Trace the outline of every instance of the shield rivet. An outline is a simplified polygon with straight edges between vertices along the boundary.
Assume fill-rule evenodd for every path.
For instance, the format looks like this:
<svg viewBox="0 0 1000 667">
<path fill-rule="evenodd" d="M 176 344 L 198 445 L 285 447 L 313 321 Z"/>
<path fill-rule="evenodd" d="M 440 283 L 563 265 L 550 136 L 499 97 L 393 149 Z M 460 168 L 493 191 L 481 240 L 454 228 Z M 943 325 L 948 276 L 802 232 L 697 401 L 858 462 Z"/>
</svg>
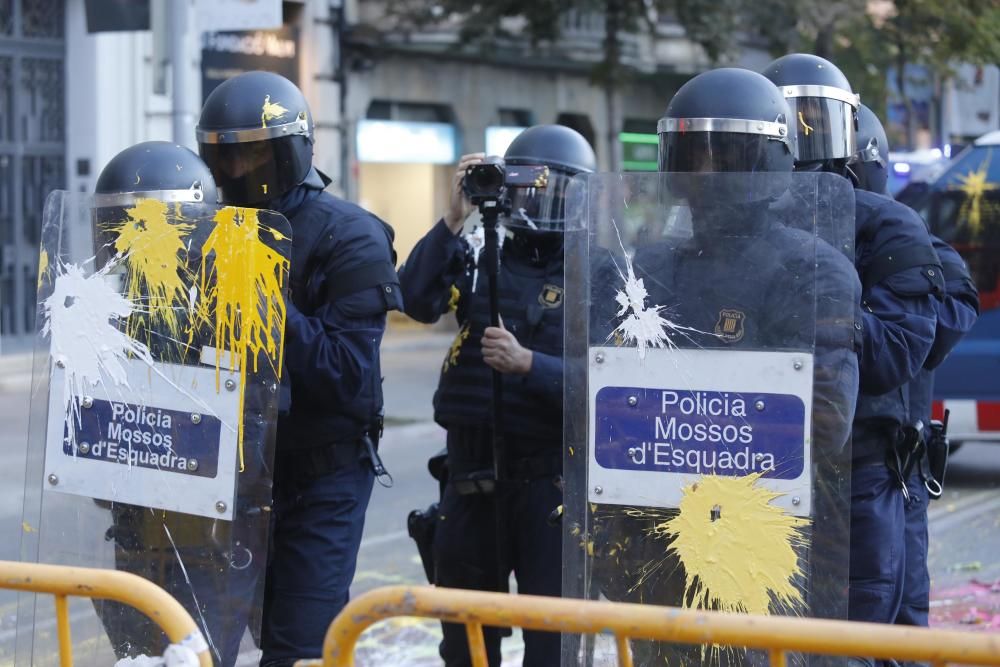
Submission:
<svg viewBox="0 0 1000 667">
<path fill-rule="evenodd" d="M 222 501 L 218 501 L 215 505 L 217 512 L 221 513 L 225 513 L 227 509 L 227 505 L 226 503 Z"/>
<path fill-rule="evenodd" d="M 199 466 L 198 461 L 195 459 L 190 459 L 188 463 L 188 466 L 189 470 L 193 471 L 197 471 Z M 221 510 L 219 511 L 223 511 L 225 510 Z"/>
<path fill-rule="evenodd" d="M 191 417 L 191 422 L 196 425 L 201 423 L 202 419 L 202 418 L 201 414 L 197 413 L 192 413 L 190 419 Z"/>
<path fill-rule="evenodd" d="M 800 370 L 803 368 L 803 364 L 801 360 L 796 359 L 793 363 L 793 368 L 796 370 Z"/>
<path fill-rule="evenodd" d="M 599 364 L 601 364 L 604 362 L 605 358 L 604 354 L 599 352 L 595 356 L 595 362 Z"/>
<path fill-rule="evenodd" d="M 82 407 L 88 409 L 93 406 L 93 398 L 89 396 L 84 396 L 81 401 Z"/>
<path fill-rule="evenodd" d="M 594 493 L 597 495 L 601 495 L 603 492 L 603 487 L 599 486 L 595 486 L 594 489 Z"/>
<path fill-rule="evenodd" d="M 800 505 L 801 501 L 800 497 L 796 496 L 795 495 L 792 499 L 792 504 L 796 506 Z"/>
<path fill-rule="evenodd" d="M 762 453 L 756 453 L 755 455 L 755 459 L 756 461 L 760 461 L 763 460 L 764 456 Z"/>
<path fill-rule="evenodd" d="M 228 391 L 232 391 L 235 390 L 236 386 L 236 382 L 235 381 L 231 379 L 227 379 L 225 382 L 225 387 Z"/>
<path fill-rule="evenodd" d="M 763 400 L 759 400 L 755 402 L 755 409 L 758 411 L 763 411 L 765 408 L 765 404 Z"/>
<path fill-rule="evenodd" d="M 638 403 L 638 400 L 636 396 L 629 396 L 627 401 L 629 406 L 635 407 Z"/>
<path fill-rule="evenodd" d="M 47 479 L 48 479 L 49 484 L 54 486 L 58 484 L 59 480 L 57 475 L 53 474 L 49 474 Z"/>
<path fill-rule="evenodd" d="M 79 453 L 86 455 L 90 453 L 91 448 L 90 443 L 84 442 L 79 444 L 78 449 Z"/>
</svg>

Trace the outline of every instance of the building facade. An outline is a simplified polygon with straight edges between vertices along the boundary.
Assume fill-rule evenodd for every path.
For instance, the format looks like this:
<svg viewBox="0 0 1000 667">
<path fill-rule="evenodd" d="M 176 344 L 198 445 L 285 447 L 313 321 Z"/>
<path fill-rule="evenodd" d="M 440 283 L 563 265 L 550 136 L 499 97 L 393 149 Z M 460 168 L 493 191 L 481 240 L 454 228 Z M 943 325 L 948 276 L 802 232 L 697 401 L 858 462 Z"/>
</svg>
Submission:
<svg viewBox="0 0 1000 667">
<path fill-rule="evenodd" d="M 373 210 L 396 228 L 400 259 L 444 212 L 454 164 L 462 153 L 480 151 L 500 155 L 520 129 L 538 123 L 562 123 L 580 131 L 593 144 L 602 168 L 655 169 L 655 125 L 674 91 L 692 74 L 710 65 L 702 52 L 669 20 L 662 21 L 656 39 L 622 34 L 622 60 L 634 74 L 616 85 L 611 96 L 591 79 L 595 64 L 600 61 L 604 27 L 600 14 L 567 15 L 557 44 L 538 49 L 519 37 L 490 50 L 459 43 L 459 26 L 446 23 L 423 31 L 404 31 L 385 23 L 383 3 L 376 0 L 304 0 L 280 2 L 280 25 L 223 31 L 213 24 L 226 0 L 34 0 L 0 0 L 0 331 L 9 350 L 11 340 L 27 341 L 34 330 L 39 234 L 45 196 L 54 189 L 91 193 L 103 165 L 121 149 L 140 141 L 172 139 L 175 117 L 181 122 L 180 142 L 195 149 L 194 128 L 203 98 L 224 78 L 249 69 L 271 69 L 296 80 L 312 106 L 316 127 L 316 165 L 334 180 L 333 190 Z M 146 24 L 112 32 L 88 32 L 88 10 L 114 14 L 114 7 L 147 7 Z M 166 51 L 163 12 L 183 1 L 188 8 L 183 53 L 175 59 Z M 768 55 L 749 49 L 742 55 L 742 64 L 759 69 Z M 184 106 L 175 106 L 173 67 L 181 67 Z M 256 6 L 277 5 L 279 0 L 254 0 Z"/>
</svg>

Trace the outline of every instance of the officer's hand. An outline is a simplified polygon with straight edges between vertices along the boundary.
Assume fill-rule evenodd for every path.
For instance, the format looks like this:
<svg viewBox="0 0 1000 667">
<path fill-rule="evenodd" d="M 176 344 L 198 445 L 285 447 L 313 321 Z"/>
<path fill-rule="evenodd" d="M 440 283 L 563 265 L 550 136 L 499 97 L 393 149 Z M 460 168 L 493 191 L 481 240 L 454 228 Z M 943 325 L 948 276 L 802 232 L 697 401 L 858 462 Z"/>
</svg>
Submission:
<svg viewBox="0 0 1000 667">
<path fill-rule="evenodd" d="M 462 156 L 453 177 L 452 188 L 448 211 L 444 217 L 444 221 L 454 235 L 461 231 L 463 223 L 472 211 L 472 205 L 462 190 L 462 181 L 468 167 L 481 162 L 485 157 L 485 153 L 473 153 Z"/>
<path fill-rule="evenodd" d="M 527 374 L 531 370 L 533 355 L 531 351 L 521 346 L 513 334 L 505 329 L 501 321 L 501 327 L 487 327 L 481 340 L 483 358 L 486 364 L 498 371 L 505 374 Z"/>
</svg>

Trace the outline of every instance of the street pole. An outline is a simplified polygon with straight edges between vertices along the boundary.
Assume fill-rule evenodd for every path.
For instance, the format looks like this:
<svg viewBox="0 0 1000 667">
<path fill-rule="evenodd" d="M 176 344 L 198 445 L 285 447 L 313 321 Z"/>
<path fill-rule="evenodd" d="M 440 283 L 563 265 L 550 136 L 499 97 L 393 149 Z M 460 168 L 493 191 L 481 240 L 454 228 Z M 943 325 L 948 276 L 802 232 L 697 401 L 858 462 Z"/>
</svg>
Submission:
<svg viewBox="0 0 1000 667">
<path fill-rule="evenodd" d="M 174 143 L 185 146 L 189 145 L 193 137 L 190 126 L 190 109 L 188 97 L 189 60 L 186 56 L 186 34 L 188 26 L 189 0 L 172 0 L 167 3 L 169 41 L 168 39 L 169 59 L 171 64 L 172 126 L 172 138 Z"/>
</svg>

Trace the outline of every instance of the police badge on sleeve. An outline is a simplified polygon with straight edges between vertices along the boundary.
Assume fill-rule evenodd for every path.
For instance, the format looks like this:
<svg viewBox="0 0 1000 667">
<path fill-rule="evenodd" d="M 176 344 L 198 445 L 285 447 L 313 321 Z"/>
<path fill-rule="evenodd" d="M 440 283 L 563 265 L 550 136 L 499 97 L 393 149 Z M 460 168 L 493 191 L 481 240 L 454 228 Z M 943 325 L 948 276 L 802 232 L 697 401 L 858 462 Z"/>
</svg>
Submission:
<svg viewBox="0 0 1000 667">
<path fill-rule="evenodd" d="M 745 314 L 741 311 L 733 309 L 721 309 L 714 330 L 715 335 L 722 340 L 728 343 L 735 343 L 740 341 L 744 336 L 745 330 L 744 328 Z"/>
</svg>

